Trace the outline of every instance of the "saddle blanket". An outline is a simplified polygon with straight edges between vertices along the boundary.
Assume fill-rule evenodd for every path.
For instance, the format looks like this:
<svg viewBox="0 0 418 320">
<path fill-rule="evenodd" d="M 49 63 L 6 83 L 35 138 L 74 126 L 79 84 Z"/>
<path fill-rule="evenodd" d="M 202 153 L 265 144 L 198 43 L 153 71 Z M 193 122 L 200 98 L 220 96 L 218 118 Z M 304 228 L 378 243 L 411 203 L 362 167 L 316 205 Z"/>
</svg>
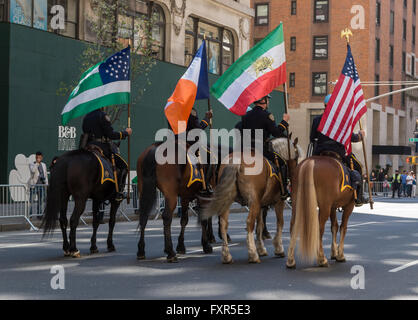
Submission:
<svg viewBox="0 0 418 320">
<path fill-rule="evenodd" d="M 93 152 L 93 153 L 96 157 L 100 165 L 101 169 L 101 184 L 104 184 L 104 182 L 109 181 L 115 183 L 116 183 L 111 162 L 106 158 L 97 152 Z"/>
<path fill-rule="evenodd" d="M 267 159 L 265 159 L 268 165 L 269 169 L 269 177 L 274 177 L 279 181 L 280 181 L 277 167 L 269 160 Z"/>
<path fill-rule="evenodd" d="M 343 178 L 341 186 L 341 192 L 345 190 L 347 188 L 353 189 L 352 183 L 353 181 L 352 177 L 353 171 L 350 170 L 347 166 L 342 164 L 340 161 L 336 160 L 340 167 L 343 177 Z"/>
<path fill-rule="evenodd" d="M 189 181 L 187 186 L 188 188 L 193 184 L 196 182 L 203 182 L 203 179 L 198 166 L 199 162 L 197 157 L 194 155 L 189 153 L 187 156 L 187 162 L 190 167 L 190 176 Z"/>
</svg>

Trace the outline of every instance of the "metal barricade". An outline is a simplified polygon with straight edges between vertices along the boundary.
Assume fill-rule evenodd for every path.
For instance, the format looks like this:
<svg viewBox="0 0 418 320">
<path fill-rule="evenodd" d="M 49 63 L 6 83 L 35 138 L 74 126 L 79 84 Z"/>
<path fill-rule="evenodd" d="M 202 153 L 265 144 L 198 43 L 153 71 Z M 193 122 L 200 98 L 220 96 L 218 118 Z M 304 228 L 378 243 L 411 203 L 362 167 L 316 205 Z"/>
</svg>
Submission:
<svg viewBox="0 0 418 320">
<path fill-rule="evenodd" d="M 29 199 L 30 196 L 26 185 L 0 185 L 0 219 L 22 218 L 26 220 L 30 225 L 32 230 L 38 230 L 32 223 L 30 220 L 29 211 L 30 210 Z"/>
<path fill-rule="evenodd" d="M 364 193 L 368 195 L 369 193 L 369 189 L 371 190 L 372 196 L 387 197 L 391 197 L 392 195 L 392 184 L 391 182 L 377 181 L 372 181 L 371 180 L 370 185 L 365 180 L 364 183 Z"/>
</svg>

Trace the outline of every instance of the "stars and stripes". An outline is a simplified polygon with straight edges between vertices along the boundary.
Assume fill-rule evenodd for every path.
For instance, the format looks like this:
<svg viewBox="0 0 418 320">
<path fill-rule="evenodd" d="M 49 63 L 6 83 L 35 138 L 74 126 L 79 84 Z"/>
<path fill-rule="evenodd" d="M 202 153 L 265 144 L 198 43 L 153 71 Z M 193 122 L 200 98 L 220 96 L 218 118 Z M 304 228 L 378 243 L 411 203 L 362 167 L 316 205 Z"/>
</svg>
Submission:
<svg viewBox="0 0 418 320">
<path fill-rule="evenodd" d="M 344 145 L 347 153 L 351 153 L 351 139 L 355 125 L 367 110 L 367 108 L 362 89 L 359 76 L 351 51 L 350 45 L 347 45 L 347 57 L 341 74 L 323 115 L 319 126 L 318 131 L 332 139 Z"/>
</svg>

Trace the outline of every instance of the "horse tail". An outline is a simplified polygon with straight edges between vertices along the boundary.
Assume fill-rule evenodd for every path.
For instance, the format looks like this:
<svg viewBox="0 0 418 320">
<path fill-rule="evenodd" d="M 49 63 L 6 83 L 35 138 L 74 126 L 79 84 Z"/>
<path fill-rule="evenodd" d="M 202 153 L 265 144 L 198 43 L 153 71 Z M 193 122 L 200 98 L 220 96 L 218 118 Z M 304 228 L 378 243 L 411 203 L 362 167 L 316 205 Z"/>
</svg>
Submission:
<svg viewBox="0 0 418 320">
<path fill-rule="evenodd" d="M 202 217 L 206 219 L 216 215 L 220 215 L 228 209 L 235 199 L 237 195 L 237 184 L 236 186 L 237 177 L 240 166 L 235 164 L 230 164 L 225 167 L 220 178 L 218 183 L 215 189 L 213 198 L 204 210 Z"/>
<path fill-rule="evenodd" d="M 59 212 L 60 212 L 62 199 L 61 198 L 63 191 L 66 186 L 67 166 L 66 160 L 62 159 L 56 163 L 51 171 L 51 175 L 48 187 L 47 188 L 47 194 L 46 207 L 43 215 L 43 219 L 41 224 L 41 228 L 43 228 L 43 237 L 49 234 L 56 228 Z"/>
<path fill-rule="evenodd" d="M 298 188 L 296 196 L 296 213 L 295 228 L 296 236 L 299 236 L 299 248 L 298 252 L 302 259 L 308 262 L 314 261 L 317 257 L 319 246 L 319 221 L 317 208 L 318 204 L 315 187 L 314 174 L 314 168 L 315 162 L 313 159 L 309 159 L 301 165 L 298 178 Z"/>
<path fill-rule="evenodd" d="M 157 164 L 155 158 L 156 147 L 152 147 L 149 151 L 143 160 L 141 171 L 142 179 L 142 191 L 139 198 L 139 210 L 141 214 L 148 216 L 153 208 L 156 201 L 157 195 L 157 187 L 156 168 Z"/>
</svg>

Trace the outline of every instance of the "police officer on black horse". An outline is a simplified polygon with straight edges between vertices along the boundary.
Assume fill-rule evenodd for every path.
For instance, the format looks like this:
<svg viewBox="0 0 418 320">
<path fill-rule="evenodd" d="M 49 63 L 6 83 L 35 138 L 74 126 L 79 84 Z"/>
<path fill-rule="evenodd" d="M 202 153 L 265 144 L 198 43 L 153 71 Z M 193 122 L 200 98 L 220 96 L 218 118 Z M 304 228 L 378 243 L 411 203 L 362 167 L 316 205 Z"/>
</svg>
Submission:
<svg viewBox="0 0 418 320">
<path fill-rule="evenodd" d="M 351 163 L 353 164 L 352 179 L 354 176 L 354 184 L 357 184 L 357 192 L 356 207 L 370 202 L 364 198 L 363 192 L 362 173 L 362 169 L 361 165 L 357 159 L 352 153 L 346 156 L 346 151 L 344 145 L 324 135 L 320 132 L 318 130 L 323 114 L 313 119 L 310 137 L 311 144 L 313 145 L 313 155 L 323 155 L 332 156 L 338 158 L 351 169 Z M 360 142 L 365 136 L 365 130 L 360 130 L 357 134 L 353 133 L 351 139 L 352 143 Z M 325 97 L 324 104 L 326 107 L 331 97 L 331 93 Z"/>
<path fill-rule="evenodd" d="M 126 163 L 120 155 L 119 148 L 111 140 L 123 140 L 133 133 L 131 128 L 127 128 L 123 131 L 115 131 L 112 126 L 110 117 L 105 113 L 103 108 L 100 109 L 96 110 L 89 113 L 84 117 L 82 127 L 84 135 L 82 139 L 86 141 L 81 142 L 81 147 L 85 148 L 91 145 L 97 146 L 102 150 L 105 157 L 111 162 L 112 156 L 113 153 L 116 167 L 120 170 L 121 174 L 117 179 L 119 193 L 117 192 L 115 200 L 118 201 L 123 201 L 123 191 L 125 186 L 125 182 L 128 171 L 128 167 Z"/>
</svg>

